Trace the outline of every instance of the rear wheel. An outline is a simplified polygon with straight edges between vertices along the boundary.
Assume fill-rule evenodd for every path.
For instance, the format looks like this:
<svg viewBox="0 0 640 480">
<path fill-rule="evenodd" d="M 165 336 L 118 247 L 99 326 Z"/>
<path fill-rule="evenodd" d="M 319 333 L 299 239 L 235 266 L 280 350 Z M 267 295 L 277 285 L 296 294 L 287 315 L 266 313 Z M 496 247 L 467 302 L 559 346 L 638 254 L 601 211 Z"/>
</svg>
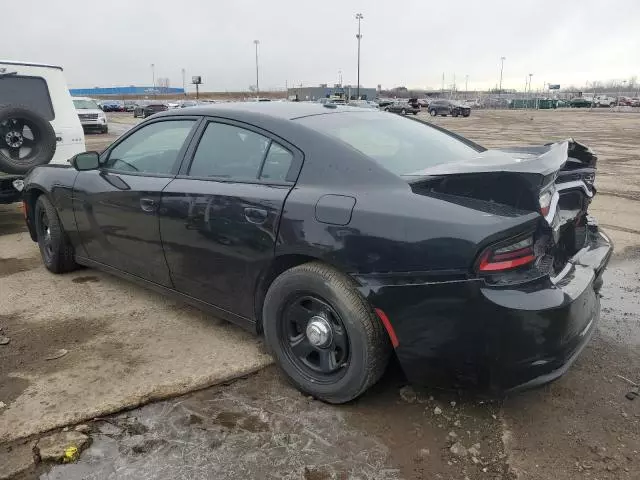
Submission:
<svg viewBox="0 0 640 480">
<path fill-rule="evenodd" d="M 454 117 L 458 117 L 459 115 L 459 114 L 458 110 L 453 110 L 452 112 L 452 116 Z"/>
<path fill-rule="evenodd" d="M 283 273 L 273 282 L 266 295 L 263 312 L 263 322 L 265 339 L 280 366 L 295 385 L 304 392 L 329 403 L 344 403 L 358 397 L 381 377 L 387 365 L 390 353 L 390 344 L 382 323 L 348 277 L 331 267 L 316 262 L 295 267 Z"/>
<path fill-rule="evenodd" d="M 34 215 L 37 239 L 43 261 L 47 269 L 54 273 L 63 273 L 75 270 L 78 266 L 75 261 L 73 247 L 69 241 L 60 221 L 55 208 L 46 196 L 42 195 L 37 198 Z"/>
<path fill-rule="evenodd" d="M 437 111 L 435 109 L 431 109 L 429 112 L 431 116 L 435 117 L 436 115 L 437 117 Z"/>
<path fill-rule="evenodd" d="M 406 109 L 403 108 L 400 113 L 403 115 L 406 115 Z"/>
</svg>

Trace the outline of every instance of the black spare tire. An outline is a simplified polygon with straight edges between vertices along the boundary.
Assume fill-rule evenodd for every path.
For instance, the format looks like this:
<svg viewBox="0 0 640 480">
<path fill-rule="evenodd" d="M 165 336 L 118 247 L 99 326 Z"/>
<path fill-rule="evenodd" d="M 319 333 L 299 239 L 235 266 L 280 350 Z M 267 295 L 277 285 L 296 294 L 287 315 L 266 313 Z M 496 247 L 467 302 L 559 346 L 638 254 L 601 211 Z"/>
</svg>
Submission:
<svg viewBox="0 0 640 480">
<path fill-rule="evenodd" d="M 0 171 L 12 174 L 25 174 L 33 167 L 49 163 L 55 154 L 56 146 L 56 135 L 50 123 L 38 114 L 22 106 L 0 107 Z"/>
</svg>

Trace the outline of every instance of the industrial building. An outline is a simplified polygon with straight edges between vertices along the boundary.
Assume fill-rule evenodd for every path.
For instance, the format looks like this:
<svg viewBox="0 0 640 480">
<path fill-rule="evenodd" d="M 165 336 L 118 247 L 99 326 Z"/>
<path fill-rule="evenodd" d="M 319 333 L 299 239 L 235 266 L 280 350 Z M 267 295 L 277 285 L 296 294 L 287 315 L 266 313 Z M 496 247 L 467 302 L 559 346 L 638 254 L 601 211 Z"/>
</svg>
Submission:
<svg viewBox="0 0 640 480">
<path fill-rule="evenodd" d="M 96 96 L 106 96 L 110 95 L 117 96 L 121 96 L 136 95 L 141 96 L 159 94 L 184 94 L 184 88 L 179 88 L 144 86 L 129 86 L 127 87 L 110 87 L 104 88 L 96 87 L 92 88 L 70 89 L 70 94 L 73 96 L 85 96 L 89 97 Z"/>
<path fill-rule="evenodd" d="M 338 97 L 347 100 L 351 99 L 355 101 L 357 94 L 357 86 L 335 84 L 332 88 L 326 84 L 322 84 L 314 87 L 300 87 L 288 88 L 287 92 L 287 96 L 290 100 L 305 101 L 311 101 L 318 100 L 322 98 Z M 359 90 L 360 98 L 366 100 L 372 100 L 377 97 L 377 88 L 366 88 L 361 86 Z"/>
</svg>

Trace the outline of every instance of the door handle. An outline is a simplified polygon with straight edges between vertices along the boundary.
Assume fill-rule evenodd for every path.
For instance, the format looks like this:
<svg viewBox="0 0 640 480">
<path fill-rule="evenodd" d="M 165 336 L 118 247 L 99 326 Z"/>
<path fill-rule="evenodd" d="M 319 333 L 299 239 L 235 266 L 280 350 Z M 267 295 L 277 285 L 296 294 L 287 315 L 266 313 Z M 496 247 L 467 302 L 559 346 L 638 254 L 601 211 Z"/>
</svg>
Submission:
<svg viewBox="0 0 640 480">
<path fill-rule="evenodd" d="M 151 213 L 156 211 L 157 207 L 158 206 L 156 201 L 152 199 L 146 198 L 141 198 L 140 200 L 140 204 L 141 208 L 143 211 Z"/>
<path fill-rule="evenodd" d="M 267 210 L 263 209 L 256 208 L 250 207 L 246 207 L 244 210 L 245 217 L 248 222 L 256 224 L 263 224 L 267 220 L 268 214 Z"/>
</svg>

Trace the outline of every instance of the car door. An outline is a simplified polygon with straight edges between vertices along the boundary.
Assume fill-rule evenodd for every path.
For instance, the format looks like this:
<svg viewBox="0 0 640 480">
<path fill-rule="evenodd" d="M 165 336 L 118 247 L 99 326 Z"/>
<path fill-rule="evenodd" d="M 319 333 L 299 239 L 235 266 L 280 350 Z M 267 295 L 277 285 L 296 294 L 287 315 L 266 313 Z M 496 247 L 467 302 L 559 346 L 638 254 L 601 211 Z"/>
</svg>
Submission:
<svg viewBox="0 0 640 480">
<path fill-rule="evenodd" d="M 294 184 L 302 161 L 302 154 L 292 145 L 254 126 L 223 119 L 210 119 L 200 127 L 201 134 L 188 153 L 180 175 L 163 190 L 161 202 L 160 232 L 173 283 L 178 291 L 249 319 L 254 317 L 253 294 L 260 273 L 273 258 L 280 217 L 285 199 Z"/>
<path fill-rule="evenodd" d="M 74 209 L 80 239 L 90 259 L 168 287 L 172 286 L 159 235 L 158 210 L 162 191 L 177 173 L 186 148 L 199 119 L 195 117 L 164 117 L 155 121 L 145 123 L 109 148 L 101 157 L 101 166 L 99 170 L 83 171 L 78 174 L 74 187 Z"/>
</svg>

